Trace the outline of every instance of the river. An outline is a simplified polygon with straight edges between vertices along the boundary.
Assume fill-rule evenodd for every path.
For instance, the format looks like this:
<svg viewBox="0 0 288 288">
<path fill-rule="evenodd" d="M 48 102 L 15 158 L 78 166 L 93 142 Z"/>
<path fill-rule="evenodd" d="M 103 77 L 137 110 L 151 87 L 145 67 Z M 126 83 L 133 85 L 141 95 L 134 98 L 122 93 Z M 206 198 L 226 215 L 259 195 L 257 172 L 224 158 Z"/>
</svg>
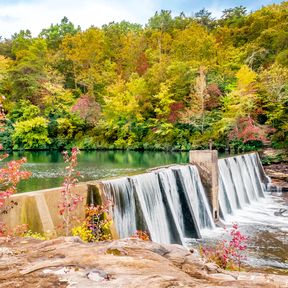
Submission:
<svg viewBox="0 0 288 288">
<path fill-rule="evenodd" d="M 157 152 L 147 151 L 143 152 L 135 151 L 82 151 L 78 158 L 79 163 L 77 168 L 81 175 L 80 182 L 107 178 L 141 172 L 146 169 L 154 167 L 176 163 L 188 163 L 188 152 Z M 27 151 L 23 152 L 12 152 L 5 161 L 16 160 L 26 156 L 28 162 L 24 165 L 24 169 L 33 173 L 29 180 L 22 181 L 18 186 L 19 193 L 57 187 L 62 185 L 65 168 L 65 164 L 61 153 L 57 151 Z"/>
</svg>

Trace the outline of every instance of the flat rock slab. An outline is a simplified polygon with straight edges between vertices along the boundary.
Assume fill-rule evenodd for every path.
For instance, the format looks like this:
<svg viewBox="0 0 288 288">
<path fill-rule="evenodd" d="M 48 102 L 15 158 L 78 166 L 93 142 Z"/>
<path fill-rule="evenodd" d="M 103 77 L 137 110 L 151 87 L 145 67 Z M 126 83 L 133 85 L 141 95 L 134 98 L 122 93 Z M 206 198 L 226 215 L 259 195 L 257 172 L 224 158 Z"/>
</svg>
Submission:
<svg viewBox="0 0 288 288">
<path fill-rule="evenodd" d="M 163 245 L 137 239 L 124 239 L 90 244 L 84 243 L 77 237 L 63 237 L 52 240 L 46 241 L 19 238 L 13 239 L 0 238 L 0 288 L 24 287 L 82 287 L 122 288 L 147 287 L 256 287 L 288 287 L 288 276 L 241 272 L 227 272 L 214 265 L 204 262 L 194 253 L 179 245 Z"/>
</svg>

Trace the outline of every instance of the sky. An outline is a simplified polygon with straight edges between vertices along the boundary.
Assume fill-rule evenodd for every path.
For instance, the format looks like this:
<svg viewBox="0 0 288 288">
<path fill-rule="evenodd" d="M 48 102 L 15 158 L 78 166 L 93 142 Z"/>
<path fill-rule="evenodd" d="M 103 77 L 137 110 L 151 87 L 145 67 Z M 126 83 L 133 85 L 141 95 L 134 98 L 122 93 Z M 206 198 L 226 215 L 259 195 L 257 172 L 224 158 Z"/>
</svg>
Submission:
<svg viewBox="0 0 288 288">
<path fill-rule="evenodd" d="M 220 17 L 223 10 L 229 8 L 242 5 L 247 7 L 248 11 L 255 10 L 264 5 L 275 3 L 279 3 L 282 1 L 261 0 L 246 0 L 242 1 L 236 0 L 168 0 L 129 0 L 0 0 L 0 35 L 3 38 L 10 38 L 15 32 L 19 32 L 22 29 L 29 29 L 35 37 L 43 28 L 47 28 L 52 24 L 60 23 L 61 19 L 65 16 L 76 26 L 80 25 L 81 29 L 86 29 L 92 25 L 98 27 L 113 21 L 118 22 L 124 20 L 135 23 L 143 24 L 147 23 L 148 19 L 153 16 L 155 12 L 162 9 L 171 10 L 174 17 L 183 11 L 187 16 L 191 16 L 200 9 L 205 8 L 211 12 L 214 17 Z"/>
</svg>

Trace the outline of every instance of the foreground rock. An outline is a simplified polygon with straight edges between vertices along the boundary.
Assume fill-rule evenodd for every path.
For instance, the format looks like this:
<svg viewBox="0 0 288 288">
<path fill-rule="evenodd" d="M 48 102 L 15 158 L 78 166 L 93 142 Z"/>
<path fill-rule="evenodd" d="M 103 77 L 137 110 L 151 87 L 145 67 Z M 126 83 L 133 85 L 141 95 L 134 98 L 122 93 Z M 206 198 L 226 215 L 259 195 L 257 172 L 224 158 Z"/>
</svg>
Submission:
<svg viewBox="0 0 288 288">
<path fill-rule="evenodd" d="M 288 164 L 282 163 L 278 163 L 280 164 L 271 164 L 263 167 L 267 175 L 272 179 L 272 183 L 280 187 L 283 192 L 288 192 Z"/>
<path fill-rule="evenodd" d="M 282 191 L 284 192 L 288 192 L 288 155 L 287 151 L 283 150 L 278 150 L 270 148 L 263 151 L 262 152 L 262 159 L 264 159 L 264 162 L 269 162 L 264 164 L 264 169 L 267 175 L 272 179 L 272 183 L 277 186 L 281 187 Z"/>
<path fill-rule="evenodd" d="M 267 275 L 258 273 L 234 272 L 224 272 L 217 265 L 210 263 L 205 263 L 193 253 L 178 245 L 161 245 L 136 239 L 128 239 L 92 244 L 86 244 L 74 237 L 63 238 L 47 241 L 43 241 L 27 239 L 14 239 L 8 241 L 4 238 L 0 238 L 0 288 L 21 287 L 86 287 L 120 288 L 139 287 L 248 287 L 287 287 L 288 276 Z"/>
</svg>

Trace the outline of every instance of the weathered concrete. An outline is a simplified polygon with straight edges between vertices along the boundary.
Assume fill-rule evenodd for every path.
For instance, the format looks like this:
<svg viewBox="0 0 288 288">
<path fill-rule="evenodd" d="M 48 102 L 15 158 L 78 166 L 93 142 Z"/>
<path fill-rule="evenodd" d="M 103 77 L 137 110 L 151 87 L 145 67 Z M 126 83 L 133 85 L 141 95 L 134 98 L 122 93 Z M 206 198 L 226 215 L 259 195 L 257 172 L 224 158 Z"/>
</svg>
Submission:
<svg viewBox="0 0 288 288">
<path fill-rule="evenodd" d="M 213 217 L 215 221 L 219 220 L 219 203 L 218 199 L 219 181 L 218 155 L 218 150 L 193 150 L 195 151 L 190 151 L 189 156 L 189 162 L 192 164 L 197 166 L 201 179 L 203 185 L 205 189 Z"/>
<path fill-rule="evenodd" d="M 4 222 L 9 228 L 14 228 L 22 224 L 28 224 L 29 229 L 36 232 L 46 233 L 52 236 L 58 234 L 58 235 L 62 233 L 61 224 L 63 223 L 61 217 L 58 212 L 58 205 L 60 201 L 62 187 L 57 188 L 42 190 L 19 194 L 12 195 L 7 202 L 8 205 L 13 201 L 18 203 L 6 214 L 0 215 L 0 222 Z M 87 183 L 76 185 L 73 189 L 83 197 L 83 205 L 78 205 L 77 209 L 73 212 L 73 216 L 79 219 L 84 219 L 85 215 L 85 205 L 87 201 Z"/>
</svg>

